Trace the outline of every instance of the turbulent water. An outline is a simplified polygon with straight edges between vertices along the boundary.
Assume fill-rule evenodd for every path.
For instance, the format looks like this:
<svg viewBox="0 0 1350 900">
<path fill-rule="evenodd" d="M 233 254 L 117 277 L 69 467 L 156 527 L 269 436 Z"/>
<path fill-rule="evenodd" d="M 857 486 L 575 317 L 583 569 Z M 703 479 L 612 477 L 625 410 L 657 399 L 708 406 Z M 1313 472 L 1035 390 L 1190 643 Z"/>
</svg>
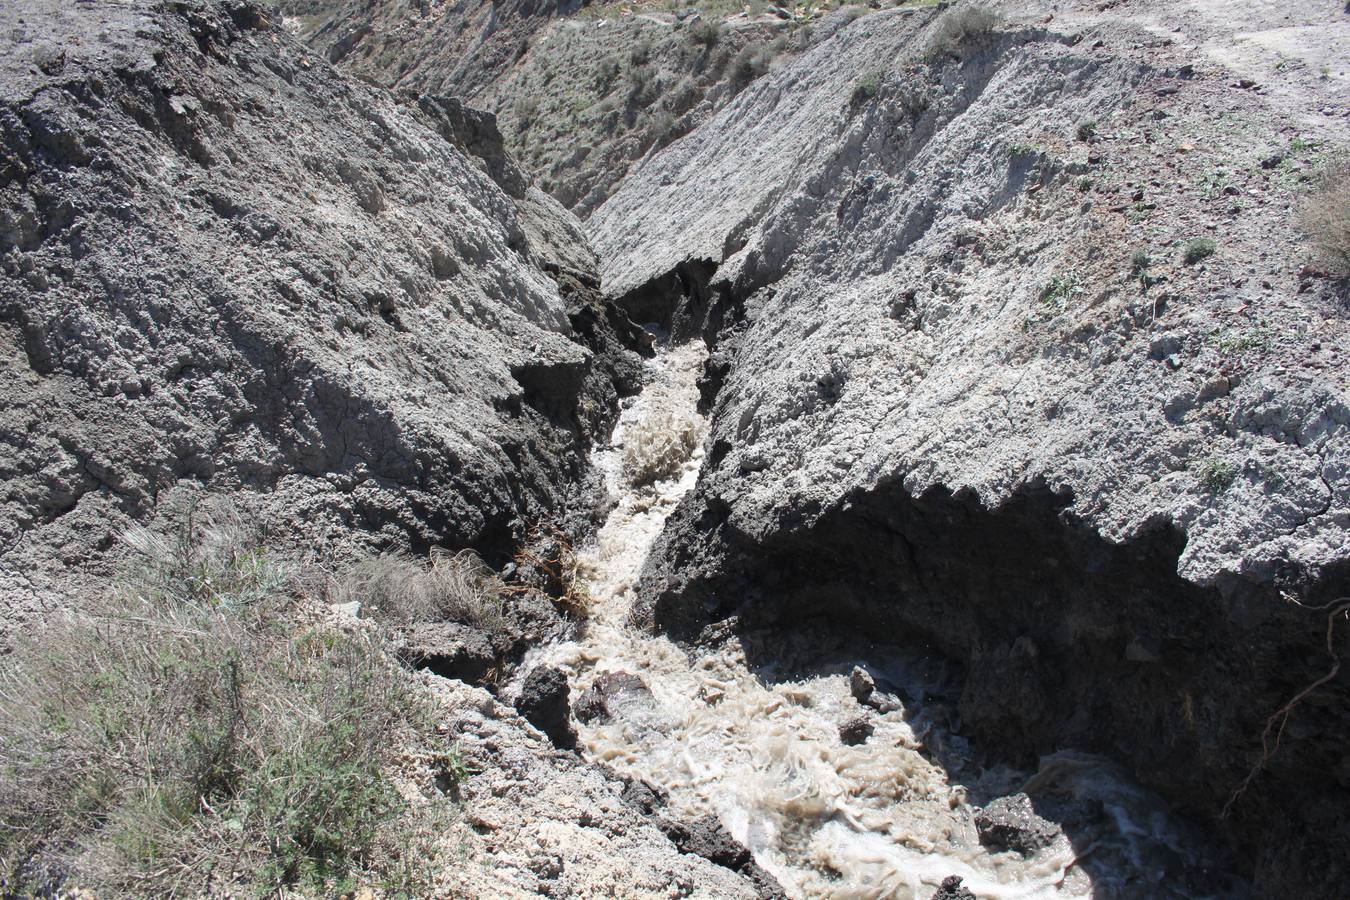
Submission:
<svg viewBox="0 0 1350 900">
<path fill-rule="evenodd" d="M 696 413 L 696 377 L 706 352 L 700 342 L 664 349 L 651 364 L 651 384 L 622 415 L 609 446 L 595 452 L 615 505 L 593 544 L 582 551 L 583 570 L 594 605 L 580 639 L 545 648 L 533 659 L 565 669 L 575 697 L 606 672 L 636 673 L 648 687 L 613 696 L 610 720 L 579 726 L 581 748 L 588 757 L 667 789 L 674 812 L 691 818 L 714 813 L 794 898 L 928 898 L 946 876 L 957 875 L 980 897 L 1226 896 L 1237 892 L 1204 865 L 1203 841 L 1173 820 L 1161 803 L 1104 761 L 1072 752 L 1049 757 L 1035 774 L 990 765 L 960 735 L 953 704 L 945 702 L 943 665 L 882 648 L 861 656 L 841 639 L 811 634 L 753 634 L 730 638 L 714 648 L 686 651 L 668 640 L 630 628 L 626 622 L 643 561 L 670 513 L 697 478 L 707 423 Z M 1064 833 L 1034 855 L 986 850 L 977 837 L 974 805 L 1020 790 L 1029 790 L 1041 815 L 1064 825 Z M 850 691 L 849 675 L 856 666 L 874 676 L 883 711 L 865 709 Z M 842 742 L 839 727 L 867 713 L 874 733 L 857 747 Z M 772 648 L 773 666 L 751 668 L 746 651 L 756 645 Z"/>
</svg>

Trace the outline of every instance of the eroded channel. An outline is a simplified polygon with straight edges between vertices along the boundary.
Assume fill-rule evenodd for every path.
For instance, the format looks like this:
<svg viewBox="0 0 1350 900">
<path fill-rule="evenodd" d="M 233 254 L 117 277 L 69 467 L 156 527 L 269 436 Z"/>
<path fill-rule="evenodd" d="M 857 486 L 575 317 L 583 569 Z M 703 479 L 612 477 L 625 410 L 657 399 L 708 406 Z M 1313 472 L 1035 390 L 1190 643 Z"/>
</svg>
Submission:
<svg viewBox="0 0 1350 900">
<path fill-rule="evenodd" d="M 579 552 L 592 608 L 578 639 L 541 648 L 526 663 L 556 665 L 568 674 L 574 700 L 595 686 L 605 708 L 577 726 L 584 756 L 667 790 L 672 813 L 690 820 L 714 814 L 793 898 L 928 898 L 951 875 L 980 898 L 1240 896 L 1242 887 L 1215 872 L 1205 837 L 1174 818 L 1163 803 L 1106 760 L 1068 750 L 1046 758 L 1035 774 L 997 764 L 961 736 L 950 675 L 941 661 L 871 644 L 864 655 L 843 635 L 794 632 L 729 635 L 718 644 L 690 649 L 628 625 L 639 573 L 668 516 L 697 480 L 708 423 L 698 413 L 696 380 L 707 351 L 699 341 L 662 349 L 650 363 L 650 384 L 623 412 L 609 445 L 594 454 L 615 505 L 593 543 Z M 976 825 L 981 808 L 1024 792 L 1035 806 L 1032 819 L 1006 828 Z M 746 659 L 774 659 L 770 666 L 752 666 Z"/>
</svg>

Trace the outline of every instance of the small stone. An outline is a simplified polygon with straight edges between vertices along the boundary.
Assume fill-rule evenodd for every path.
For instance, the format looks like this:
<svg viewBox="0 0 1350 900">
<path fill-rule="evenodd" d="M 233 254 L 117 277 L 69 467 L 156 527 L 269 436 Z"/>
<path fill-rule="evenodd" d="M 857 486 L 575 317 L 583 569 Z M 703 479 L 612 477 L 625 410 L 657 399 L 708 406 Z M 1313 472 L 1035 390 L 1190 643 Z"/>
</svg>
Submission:
<svg viewBox="0 0 1350 900">
<path fill-rule="evenodd" d="M 976 900 L 976 896 L 968 889 L 962 886 L 963 879 L 959 876 L 949 876 L 942 881 L 938 890 L 931 896 L 930 900 Z"/>
<path fill-rule="evenodd" d="M 361 607 L 361 601 L 351 601 L 344 603 L 338 603 L 330 604 L 331 609 L 338 614 L 354 618 L 359 618 Z"/>
<path fill-rule="evenodd" d="M 866 703 L 875 689 L 875 682 L 871 675 L 860 667 L 855 666 L 850 675 L 850 691 L 853 697 L 861 703 Z"/>
<path fill-rule="evenodd" d="M 873 735 L 874 727 L 867 715 L 862 715 L 851 719 L 839 726 L 840 741 L 847 746 L 856 746 L 864 743 Z"/>
</svg>

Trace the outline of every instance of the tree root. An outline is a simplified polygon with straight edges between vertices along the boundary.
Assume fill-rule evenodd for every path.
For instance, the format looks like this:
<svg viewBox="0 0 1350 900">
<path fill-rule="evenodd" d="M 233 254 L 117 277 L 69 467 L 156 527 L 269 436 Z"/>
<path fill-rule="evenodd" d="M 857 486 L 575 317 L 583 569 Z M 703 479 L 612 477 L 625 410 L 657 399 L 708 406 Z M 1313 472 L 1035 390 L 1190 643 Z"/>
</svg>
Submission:
<svg viewBox="0 0 1350 900">
<path fill-rule="evenodd" d="M 1220 814 L 1220 819 L 1227 819 L 1235 803 L 1247 790 L 1279 748 L 1282 737 L 1290 715 L 1296 706 L 1320 687 L 1334 679 L 1340 672 L 1342 661 L 1334 648 L 1334 630 L 1337 617 L 1350 611 L 1350 598 L 1341 597 L 1313 610 L 1317 611 L 1328 610 L 1326 633 L 1326 647 L 1333 664 L 1328 672 L 1301 690 L 1269 717 L 1262 733 L 1262 753 L 1260 758 L 1226 802 Z M 1273 746 L 1270 740 L 1274 731 Z M 1301 606 L 1296 599 L 1292 601 Z"/>
</svg>

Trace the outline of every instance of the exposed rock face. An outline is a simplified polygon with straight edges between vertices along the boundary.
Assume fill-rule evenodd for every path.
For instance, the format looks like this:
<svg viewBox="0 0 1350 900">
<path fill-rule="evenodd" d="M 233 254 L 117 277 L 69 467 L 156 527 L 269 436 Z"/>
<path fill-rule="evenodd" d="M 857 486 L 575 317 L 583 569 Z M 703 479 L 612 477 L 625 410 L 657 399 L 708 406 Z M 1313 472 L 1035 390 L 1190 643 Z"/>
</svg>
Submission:
<svg viewBox="0 0 1350 900">
<path fill-rule="evenodd" d="M 612 420 L 617 392 L 635 389 L 638 369 L 596 293 L 595 263 L 574 218 L 529 183 L 504 153 L 490 119 L 439 97 L 392 96 L 344 78 L 277 29 L 262 7 L 239 1 L 115 6 L 42 0 L 0 9 L 0 358 L 4 386 L 0 403 L 0 544 L 11 613 L 50 588 L 54 568 L 85 567 L 130 517 L 146 517 L 181 481 L 258 494 L 274 528 L 315 548 L 365 532 L 378 545 L 507 547 L 519 522 L 555 514 L 579 490 L 587 445 Z"/>
<path fill-rule="evenodd" d="M 1067 497 L 1072 514 L 1116 542 L 1169 526 L 1188 535 L 1179 572 L 1198 584 L 1213 584 L 1225 573 L 1265 579 L 1287 565 L 1319 566 L 1346 557 L 1347 453 L 1344 367 L 1304 367 L 1343 339 L 1333 284 L 1299 277 L 1303 254 L 1288 227 L 1289 191 L 1244 164 L 1273 150 L 1264 134 L 1223 148 L 1223 158 L 1198 160 L 1170 145 L 1165 161 L 1132 152 L 1132 142 L 1158 126 L 1216 141 L 1223 135 L 1186 107 L 1224 89 L 1222 73 L 1174 79 L 1119 44 L 1095 50 L 1071 35 L 1096 23 L 1081 19 L 1057 32 L 1011 28 L 927 65 L 918 61 L 932 16 L 876 14 L 757 83 L 707 126 L 648 161 L 592 219 L 609 294 L 625 296 L 693 259 L 721 263 L 714 280 L 747 305 L 732 368 L 718 403 L 722 451 L 716 471 L 735 528 L 755 536 L 840 506 L 850 492 L 895 480 L 916 497 L 939 485 L 975 493 L 989 509 L 1018 492 L 1045 490 Z M 1251 202 L 1235 212 L 1191 193 L 1192 169 L 1231 166 Z M 1198 266 L 1182 266 L 1180 246 L 1209 216 L 1223 221 L 1221 253 Z M 860 72 L 892 57 L 901 60 L 863 107 L 852 98 Z M 1265 271 L 1246 270 L 1277 224 L 1287 232 Z M 1131 249 L 1150 251 L 1155 285 L 1144 291 L 1129 258 Z M 1263 124 L 1276 115 L 1243 95 L 1231 101 Z M 1075 139 L 1076 123 L 1102 120 L 1092 144 Z M 1161 165 L 1180 188 L 1146 185 Z M 1121 43 L 1139 35 L 1118 25 Z"/>
<path fill-rule="evenodd" d="M 424 669 L 442 677 L 477 683 L 482 682 L 497 665 L 498 655 L 487 633 L 459 623 L 422 623 L 408 628 L 395 642 L 394 649 L 401 660 L 416 669 Z"/>
<path fill-rule="evenodd" d="M 907 634 L 968 667 L 960 712 L 972 734 L 1024 761 L 1066 745 L 1110 752 L 1196 815 L 1215 819 L 1254 765 L 1263 769 L 1222 822 L 1253 863 L 1259 891 L 1330 891 L 1346 871 L 1334 847 L 1350 839 L 1333 812 L 1350 798 L 1350 777 L 1335 751 L 1350 735 L 1343 677 L 1295 712 L 1279 752 L 1263 761 L 1259 737 L 1270 714 L 1329 669 L 1326 614 L 1294 606 L 1281 591 L 1314 608 L 1350 592 L 1350 430 L 1344 288 L 1311 273 L 1290 216 L 1298 177 L 1317 163 L 1287 137 L 1303 131 L 1344 143 L 1348 122 L 1335 114 L 1313 120 L 1239 86 L 1225 64 L 1235 28 L 1274 28 L 1284 20 L 1227 22 L 1191 10 L 1177 19 L 1184 31 L 1160 40 L 1126 10 L 1058 9 L 1027 4 L 1006 28 L 928 54 L 941 12 L 877 12 L 759 80 L 705 125 L 645 161 L 590 221 L 610 296 L 650 305 L 650 285 L 679 283 L 666 302 L 696 309 L 686 327 L 716 342 L 706 382 L 714 420 L 705 472 L 651 556 L 644 582 L 648 621 L 685 636 L 740 608 L 746 622 L 825 615 L 831 624 Z M 1338 4 L 1310 5 L 1295 16 L 1311 60 L 1336 29 Z M 1336 87 L 1305 84 L 1303 103 L 1330 109 Z M 1212 234 L 1218 253 L 1188 264 L 1185 244 Z M 1283 180 L 1259 163 L 1275 154 L 1291 176 Z"/>
<path fill-rule="evenodd" d="M 749 849 L 735 839 L 715 816 L 706 816 L 693 821 L 683 821 L 666 815 L 668 797 L 663 790 L 640 779 L 625 778 L 621 795 L 626 803 L 649 819 L 684 853 L 700 857 L 746 877 L 761 900 L 775 900 L 786 896 L 776 879 L 756 863 Z"/>
</svg>

